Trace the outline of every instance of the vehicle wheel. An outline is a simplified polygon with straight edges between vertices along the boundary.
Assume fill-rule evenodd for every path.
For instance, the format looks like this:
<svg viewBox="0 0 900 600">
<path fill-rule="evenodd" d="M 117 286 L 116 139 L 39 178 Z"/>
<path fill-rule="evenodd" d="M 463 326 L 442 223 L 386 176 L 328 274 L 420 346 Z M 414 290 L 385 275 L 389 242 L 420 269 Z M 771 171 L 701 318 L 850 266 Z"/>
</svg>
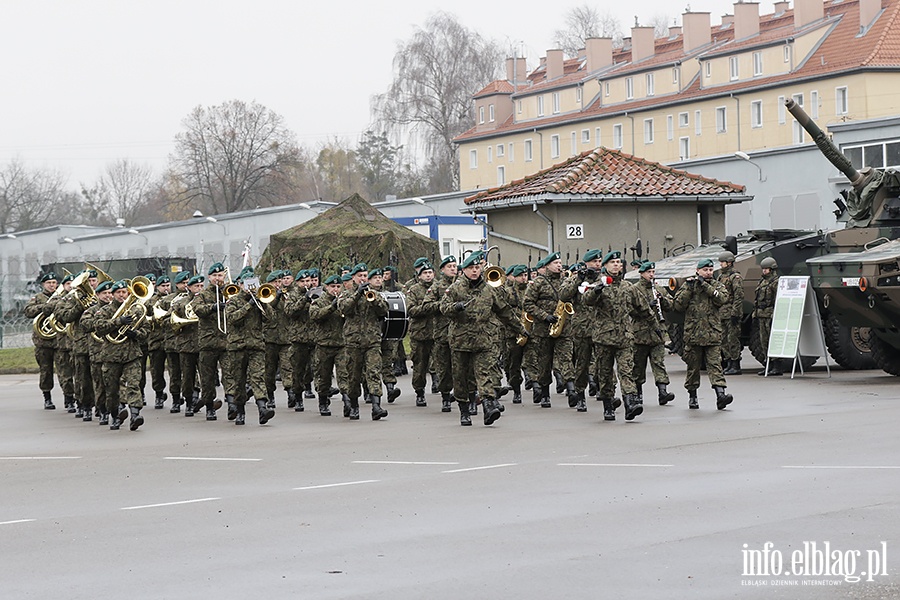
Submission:
<svg viewBox="0 0 900 600">
<path fill-rule="evenodd" d="M 900 349 L 893 347 L 883 340 L 873 334 L 870 340 L 870 345 L 872 352 L 872 358 L 876 365 L 884 371 L 892 375 L 900 376 Z"/>
<path fill-rule="evenodd" d="M 678 323 L 671 323 L 668 327 L 668 334 L 670 342 L 667 346 L 669 352 L 683 357 L 683 325 Z"/>
<path fill-rule="evenodd" d="M 826 346 L 831 356 L 837 364 L 846 369 L 855 370 L 872 369 L 877 367 L 872 355 L 871 340 L 873 336 L 871 328 L 865 327 L 848 327 L 841 325 L 834 315 L 828 314 L 823 321 L 823 327 Z"/>
</svg>

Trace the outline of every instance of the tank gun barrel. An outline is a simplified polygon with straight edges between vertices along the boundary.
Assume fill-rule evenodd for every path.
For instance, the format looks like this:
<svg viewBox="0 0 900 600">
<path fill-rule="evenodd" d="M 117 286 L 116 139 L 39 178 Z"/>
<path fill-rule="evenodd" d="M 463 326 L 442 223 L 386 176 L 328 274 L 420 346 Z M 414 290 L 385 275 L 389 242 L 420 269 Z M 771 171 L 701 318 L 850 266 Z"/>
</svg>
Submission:
<svg viewBox="0 0 900 600">
<path fill-rule="evenodd" d="M 867 178 L 854 168 L 849 160 L 825 134 L 808 115 L 791 97 L 784 101 L 787 109 L 797 121 L 809 134 L 825 157 L 839 170 L 847 177 L 855 189 L 861 189 Z"/>
</svg>

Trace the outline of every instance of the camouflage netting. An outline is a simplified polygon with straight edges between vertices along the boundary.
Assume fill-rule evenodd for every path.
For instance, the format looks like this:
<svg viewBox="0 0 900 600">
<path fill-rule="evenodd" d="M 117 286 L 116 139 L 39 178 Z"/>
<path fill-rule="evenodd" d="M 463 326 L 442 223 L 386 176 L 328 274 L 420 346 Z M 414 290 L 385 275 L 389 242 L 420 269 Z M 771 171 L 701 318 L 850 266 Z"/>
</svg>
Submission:
<svg viewBox="0 0 900 600">
<path fill-rule="evenodd" d="M 437 242 L 396 223 L 382 214 L 358 194 L 354 194 L 339 204 L 311 220 L 271 236 L 270 242 L 256 269 L 260 273 L 289 268 L 295 272 L 300 269 L 317 267 L 326 275 L 336 273 L 341 266 L 365 262 L 370 268 L 393 265 L 399 268 L 399 280 L 403 282 L 414 276 L 412 265 L 416 258 L 425 256 L 432 260 L 439 256 Z"/>
</svg>

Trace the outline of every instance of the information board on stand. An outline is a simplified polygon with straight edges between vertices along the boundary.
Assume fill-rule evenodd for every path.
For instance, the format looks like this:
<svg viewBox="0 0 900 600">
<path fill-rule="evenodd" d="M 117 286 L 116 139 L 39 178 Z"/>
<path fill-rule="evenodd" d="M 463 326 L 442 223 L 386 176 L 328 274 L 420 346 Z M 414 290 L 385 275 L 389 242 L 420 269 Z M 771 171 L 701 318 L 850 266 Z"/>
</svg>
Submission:
<svg viewBox="0 0 900 600">
<path fill-rule="evenodd" d="M 801 356 L 825 358 L 827 371 L 830 378 L 830 368 L 820 313 L 808 276 L 783 276 L 779 278 L 767 356 L 767 371 L 769 358 L 786 358 L 793 359 L 791 377 L 793 377 L 797 366 L 803 371 Z"/>
</svg>

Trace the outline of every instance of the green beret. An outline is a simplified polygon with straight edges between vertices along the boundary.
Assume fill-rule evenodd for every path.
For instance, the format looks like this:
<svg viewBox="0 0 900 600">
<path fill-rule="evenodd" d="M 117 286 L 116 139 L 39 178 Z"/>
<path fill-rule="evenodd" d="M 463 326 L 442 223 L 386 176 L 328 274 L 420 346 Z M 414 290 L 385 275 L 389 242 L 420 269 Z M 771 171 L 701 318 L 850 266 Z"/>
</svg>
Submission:
<svg viewBox="0 0 900 600">
<path fill-rule="evenodd" d="M 427 257 L 419 257 L 414 261 L 413 266 L 414 268 L 418 268 L 427 261 Z"/>
<path fill-rule="evenodd" d="M 64 276 L 64 277 L 60 283 L 63 284 L 70 282 L 74 279 L 74 275 L 70 274 Z"/>
<path fill-rule="evenodd" d="M 294 278 L 294 272 L 288 269 L 285 269 L 280 271 L 281 278 L 290 277 Z"/>
<path fill-rule="evenodd" d="M 602 251 L 598 249 L 588 249 L 582 259 L 585 263 L 602 257 Z"/>
<path fill-rule="evenodd" d="M 512 269 L 507 274 L 512 276 L 517 277 L 526 273 L 528 269 L 526 265 L 519 264 L 514 266 L 510 268 Z"/>
<path fill-rule="evenodd" d="M 707 259 L 702 259 L 698 262 L 697 266 L 697 270 L 698 269 L 709 267 L 715 267 L 714 263 L 712 259 L 706 258 Z"/>
<path fill-rule="evenodd" d="M 222 272 L 226 271 L 224 266 L 221 262 L 217 262 L 209 267 L 208 271 L 208 275 L 215 273 Z"/>
<path fill-rule="evenodd" d="M 95 290 L 95 293 L 97 293 L 111 289 L 114 283 L 110 280 L 106 280 L 98 285 Z"/>
<path fill-rule="evenodd" d="M 342 265 L 340 270 L 343 272 L 344 271 L 349 271 L 353 268 L 351 266 L 347 265 Z"/>
<path fill-rule="evenodd" d="M 340 284 L 342 280 L 340 275 L 331 275 L 325 279 L 324 284 L 325 285 Z"/>
<path fill-rule="evenodd" d="M 538 269 L 542 268 L 546 266 L 546 257 L 541 259 L 535 264 L 535 268 Z"/>
<path fill-rule="evenodd" d="M 472 251 L 468 256 L 460 265 L 461 268 L 466 268 L 474 265 L 481 264 L 482 260 L 482 251 Z"/>
<path fill-rule="evenodd" d="M 505 274 L 508 276 L 510 276 L 513 270 L 517 265 L 511 265 L 505 270 Z"/>
<path fill-rule="evenodd" d="M 610 260 L 617 259 L 621 259 L 621 251 L 615 250 L 607 253 L 604 257 L 601 264 L 606 265 Z"/>
<path fill-rule="evenodd" d="M 98 276 L 98 274 L 96 270 L 90 269 L 88 271 L 87 269 L 88 277 L 91 278 L 97 278 Z"/>
<path fill-rule="evenodd" d="M 308 270 L 309 274 L 310 277 L 315 278 L 319 278 L 320 274 L 320 272 L 318 268 L 313 268 Z"/>
<path fill-rule="evenodd" d="M 254 277 L 255 275 L 253 267 L 249 266 L 245 266 L 247 267 L 242 268 L 238 276 L 238 277 L 242 279 L 248 277 Z"/>
<path fill-rule="evenodd" d="M 376 268 L 369 271 L 368 272 L 368 277 L 383 276 L 383 272 L 381 268 Z"/>
<path fill-rule="evenodd" d="M 424 271 L 429 270 L 433 270 L 433 267 L 430 262 L 427 261 L 423 263 L 416 269 L 416 274 L 419 275 Z"/>
<path fill-rule="evenodd" d="M 276 270 L 269 273 L 269 274 L 266 278 L 266 283 L 270 283 L 275 280 L 280 278 L 281 274 L 280 275 L 280 271 Z"/>
<path fill-rule="evenodd" d="M 438 268 L 442 268 L 448 264 L 452 263 L 456 263 L 457 261 L 456 257 L 452 255 L 447 255 L 449 256 L 444 257 L 441 262 Z"/>
<path fill-rule="evenodd" d="M 349 273 L 344 273 L 341 277 L 341 281 L 344 282 L 350 281 L 352 279 L 352 275 Z"/>
<path fill-rule="evenodd" d="M 364 263 L 357 263 L 350 272 L 351 276 L 361 272 L 368 271 L 368 266 Z"/>
<path fill-rule="evenodd" d="M 144 275 L 144 277 L 152 282 L 156 282 L 157 278 L 155 274 L 153 273 L 148 273 Z"/>
<path fill-rule="evenodd" d="M 52 280 L 57 280 L 57 277 L 55 273 L 51 271 L 51 272 L 46 273 L 40 277 L 39 282 L 42 283 Z"/>
<path fill-rule="evenodd" d="M 170 278 L 167 276 L 163 275 L 159 277 L 158 277 L 156 281 L 157 286 L 162 285 L 168 283 L 170 283 Z"/>
<path fill-rule="evenodd" d="M 111 291 L 115 292 L 116 291 L 127 287 L 127 285 L 124 280 L 119 280 L 114 283 L 113 283 L 111 287 Z"/>
<path fill-rule="evenodd" d="M 191 275 L 189 271 L 184 270 L 179 272 L 175 275 L 173 280 L 175 284 L 185 281 L 191 277 Z"/>
<path fill-rule="evenodd" d="M 395 276 L 398 272 L 398 270 L 395 266 L 391 265 L 387 265 L 389 266 L 385 266 L 383 270 L 386 272 L 387 271 L 391 271 Z"/>
<path fill-rule="evenodd" d="M 643 261 L 635 259 L 630 262 L 630 266 L 639 268 L 643 263 Z"/>
<path fill-rule="evenodd" d="M 560 259 L 560 254 L 557 252 L 555 252 L 545 257 L 544 262 L 544 266 L 545 266 L 554 261 Z"/>
<path fill-rule="evenodd" d="M 642 263 L 638 269 L 640 273 L 643 273 L 651 269 L 655 269 L 655 262 L 646 261 Z"/>
<path fill-rule="evenodd" d="M 198 283 L 202 283 L 206 280 L 205 279 L 202 275 L 197 275 L 190 278 L 187 283 L 188 287 Z"/>
</svg>

